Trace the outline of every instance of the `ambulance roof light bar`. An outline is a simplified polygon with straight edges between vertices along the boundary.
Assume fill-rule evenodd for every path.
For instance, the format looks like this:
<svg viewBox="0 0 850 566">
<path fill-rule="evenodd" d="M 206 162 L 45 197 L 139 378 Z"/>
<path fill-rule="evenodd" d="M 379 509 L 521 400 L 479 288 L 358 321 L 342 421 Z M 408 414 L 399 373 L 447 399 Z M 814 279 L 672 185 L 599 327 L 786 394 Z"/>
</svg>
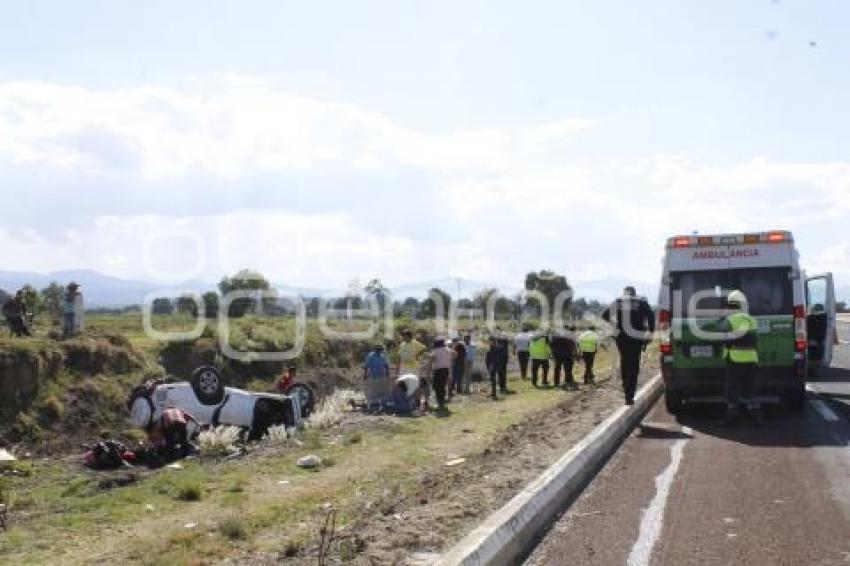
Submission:
<svg viewBox="0 0 850 566">
<path fill-rule="evenodd" d="M 673 248 L 680 248 L 725 245 L 754 244 L 767 243 L 789 243 L 793 241 L 791 233 L 787 231 L 771 231 L 767 232 L 743 234 L 729 234 L 710 236 L 676 236 L 668 240 L 668 247 Z"/>
</svg>

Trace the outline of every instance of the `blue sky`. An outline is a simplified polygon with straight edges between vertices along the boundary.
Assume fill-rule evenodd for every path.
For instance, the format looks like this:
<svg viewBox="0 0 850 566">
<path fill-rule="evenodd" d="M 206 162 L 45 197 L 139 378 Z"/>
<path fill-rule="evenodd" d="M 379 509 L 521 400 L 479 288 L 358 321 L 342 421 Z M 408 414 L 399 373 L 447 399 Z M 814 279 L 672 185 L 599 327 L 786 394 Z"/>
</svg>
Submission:
<svg viewBox="0 0 850 566">
<path fill-rule="evenodd" d="M 849 281 L 850 115 L 847 111 L 850 5 L 837 1 L 712 1 L 692 2 L 184 2 L 7 2 L 0 26 L 0 188 L 26 196 L 0 225 L 0 259 L 6 268 L 39 271 L 85 266 L 120 276 L 154 278 L 193 276 L 209 279 L 243 265 L 258 267 L 285 284 L 343 287 L 350 279 L 380 276 L 393 285 L 450 275 L 515 284 L 529 268 L 552 267 L 578 282 L 604 278 L 656 280 L 664 237 L 678 232 L 792 228 L 810 269 L 832 269 Z"/>
</svg>

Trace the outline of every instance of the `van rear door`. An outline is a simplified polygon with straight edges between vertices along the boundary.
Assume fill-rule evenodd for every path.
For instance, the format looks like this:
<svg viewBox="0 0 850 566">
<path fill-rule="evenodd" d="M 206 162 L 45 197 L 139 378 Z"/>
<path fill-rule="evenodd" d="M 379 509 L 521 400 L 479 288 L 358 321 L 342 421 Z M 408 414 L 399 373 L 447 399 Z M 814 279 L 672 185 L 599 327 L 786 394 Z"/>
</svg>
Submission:
<svg viewBox="0 0 850 566">
<path fill-rule="evenodd" d="M 808 352 L 810 361 L 825 367 L 830 365 L 837 334 L 836 299 L 832 272 L 806 277 L 807 319 L 807 326 L 809 345 Z"/>
</svg>

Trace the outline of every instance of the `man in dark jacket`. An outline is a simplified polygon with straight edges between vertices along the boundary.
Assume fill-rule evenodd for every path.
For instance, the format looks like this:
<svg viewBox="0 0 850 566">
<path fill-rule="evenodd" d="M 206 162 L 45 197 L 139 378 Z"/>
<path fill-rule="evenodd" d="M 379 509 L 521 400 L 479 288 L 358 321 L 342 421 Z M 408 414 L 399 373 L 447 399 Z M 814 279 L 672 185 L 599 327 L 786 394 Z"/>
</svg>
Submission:
<svg viewBox="0 0 850 566">
<path fill-rule="evenodd" d="M 616 333 L 616 341 L 620 356 L 621 374 L 626 405 L 633 405 L 640 368 L 641 352 L 646 348 L 655 329 L 655 321 L 654 314 L 646 299 L 637 297 L 634 287 L 628 286 L 624 289 L 623 295 L 605 310 L 602 316 L 603 320 L 614 325 Z"/>
<path fill-rule="evenodd" d="M 23 292 L 22 290 L 18 290 L 14 298 L 9 298 L 3 306 L 3 313 L 6 318 L 7 323 L 14 334 L 19 337 L 25 335 L 29 336 L 31 334 L 26 322 L 27 310 Z"/>
<path fill-rule="evenodd" d="M 564 389 L 577 389 L 577 385 L 573 376 L 573 365 L 577 352 L 576 345 L 571 327 L 570 329 L 556 331 L 553 335 L 550 341 L 551 348 L 554 361 L 554 386 L 559 388 L 561 380 L 560 376 L 562 367 L 564 372 Z"/>
</svg>

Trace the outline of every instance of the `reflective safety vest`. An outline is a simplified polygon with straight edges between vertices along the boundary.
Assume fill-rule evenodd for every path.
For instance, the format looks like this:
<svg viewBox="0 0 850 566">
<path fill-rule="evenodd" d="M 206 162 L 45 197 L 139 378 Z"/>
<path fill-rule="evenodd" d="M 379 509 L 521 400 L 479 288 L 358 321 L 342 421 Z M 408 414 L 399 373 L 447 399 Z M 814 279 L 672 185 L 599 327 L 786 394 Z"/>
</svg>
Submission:
<svg viewBox="0 0 850 566">
<path fill-rule="evenodd" d="M 756 320 L 747 313 L 735 313 L 727 318 L 727 328 L 734 335 L 727 339 L 724 356 L 727 362 L 735 364 L 757 364 L 759 360 L 757 346 L 757 335 L 758 325 Z"/>
<path fill-rule="evenodd" d="M 532 340 L 529 351 L 531 359 L 545 360 L 551 358 L 551 349 L 545 337 L 539 337 Z"/>
<path fill-rule="evenodd" d="M 598 335 L 593 331 L 589 330 L 582 333 L 579 337 L 579 348 L 582 353 L 593 353 L 597 351 L 598 341 Z"/>
</svg>

